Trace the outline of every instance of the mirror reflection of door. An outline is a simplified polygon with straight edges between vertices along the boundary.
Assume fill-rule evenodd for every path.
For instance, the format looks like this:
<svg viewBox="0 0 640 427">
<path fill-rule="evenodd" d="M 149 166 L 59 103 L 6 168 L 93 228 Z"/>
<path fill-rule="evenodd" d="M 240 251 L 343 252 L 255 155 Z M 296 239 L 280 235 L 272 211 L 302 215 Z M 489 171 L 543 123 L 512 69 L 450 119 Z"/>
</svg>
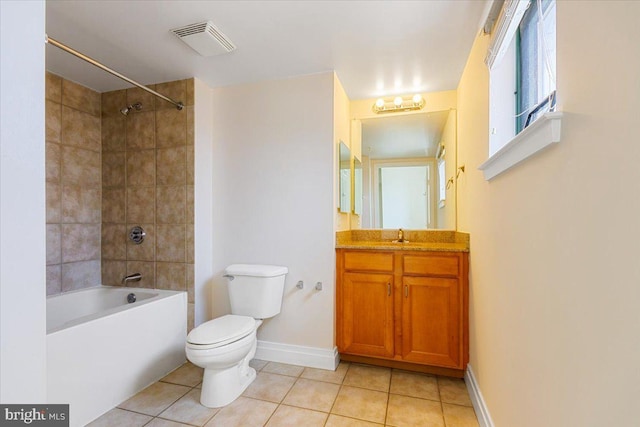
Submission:
<svg viewBox="0 0 640 427">
<path fill-rule="evenodd" d="M 434 228 L 433 220 L 435 208 L 434 202 L 434 182 L 432 162 L 425 160 L 415 159 L 417 160 L 374 161 L 374 206 L 373 213 L 375 227 L 389 229 L 403 228 L 414 229 Z"/>
</svg>

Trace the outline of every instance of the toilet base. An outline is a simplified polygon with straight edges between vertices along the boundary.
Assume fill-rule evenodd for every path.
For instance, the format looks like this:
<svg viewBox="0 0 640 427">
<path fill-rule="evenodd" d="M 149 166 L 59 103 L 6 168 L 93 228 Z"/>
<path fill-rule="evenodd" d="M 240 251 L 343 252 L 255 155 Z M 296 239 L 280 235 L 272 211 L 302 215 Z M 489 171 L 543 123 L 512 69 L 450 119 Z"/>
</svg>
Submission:
<svg viewBox="0 0 640 427">
<path fill-rule="evenodd" d="M 232 402 L 241 395 L 256 377 L 256 370 L 248 366 L 244 367 L 240 364 L 224 370 L 210 369 L 205 369 L 203 379 L 200 402 L 204 406 L 211 408 L 217 408 L 225 406 Z"/>
</svg>

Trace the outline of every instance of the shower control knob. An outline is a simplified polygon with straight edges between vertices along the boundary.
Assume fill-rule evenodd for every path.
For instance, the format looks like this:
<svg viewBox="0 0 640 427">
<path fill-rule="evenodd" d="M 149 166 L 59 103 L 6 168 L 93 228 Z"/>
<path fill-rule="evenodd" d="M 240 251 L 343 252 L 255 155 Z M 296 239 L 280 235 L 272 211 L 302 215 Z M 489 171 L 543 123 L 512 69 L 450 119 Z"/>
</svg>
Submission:
<svg viewBox="0 0 640 427">
<path fill-rule="evenodd" d="M 136 244 L 141 244 L 144 240 L 144 236 L 145 238 L 146 234 L 142 227 L 138 226 L 133 226 L 129 233 L 129 238 L 132 242 Z"/>
</svg>

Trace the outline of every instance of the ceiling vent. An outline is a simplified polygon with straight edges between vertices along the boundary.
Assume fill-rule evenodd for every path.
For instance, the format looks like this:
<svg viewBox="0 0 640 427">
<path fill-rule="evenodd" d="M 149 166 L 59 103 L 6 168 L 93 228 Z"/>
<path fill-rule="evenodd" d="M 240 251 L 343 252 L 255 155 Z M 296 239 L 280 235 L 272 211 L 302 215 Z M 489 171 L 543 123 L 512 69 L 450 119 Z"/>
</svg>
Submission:
<svg viewBox="0 0 640 427">
<path fill-rule="evenodd" d="M 211 21 L 207 21 L 171 30 L 172 33 L 202 56 L 212 56 L 227 53 L 236 49 L 236 46 L 221 32 L 215 27 Z"/>
</svg>

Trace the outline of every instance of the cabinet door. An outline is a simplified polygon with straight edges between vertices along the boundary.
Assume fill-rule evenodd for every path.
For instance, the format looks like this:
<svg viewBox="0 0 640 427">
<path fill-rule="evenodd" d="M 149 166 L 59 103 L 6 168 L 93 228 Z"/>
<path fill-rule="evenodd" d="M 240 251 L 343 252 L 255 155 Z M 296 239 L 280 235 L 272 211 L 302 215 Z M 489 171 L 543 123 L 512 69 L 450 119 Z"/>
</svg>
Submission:
<svg viewBox="0 0 640 427">
<path fill-rule="evenodd" d="M 460 368 L 461 364 L 461 293 L 458 279 L 450 278 L 424 277 L 414 277 L 404 276 L 403 280 L 402 325 L 402 360 L 446 367 Z"/>
<path fill-rule="evenodd" d="M 342 317 L 338 319 L 342 334 L 341 352 L 369 356 L 394 357 L 393 344 L 393 298 L 392 294 L 393 282 L 393 275 L 388 274 L 343 273 L 342 286 Z"/>
</svg>

